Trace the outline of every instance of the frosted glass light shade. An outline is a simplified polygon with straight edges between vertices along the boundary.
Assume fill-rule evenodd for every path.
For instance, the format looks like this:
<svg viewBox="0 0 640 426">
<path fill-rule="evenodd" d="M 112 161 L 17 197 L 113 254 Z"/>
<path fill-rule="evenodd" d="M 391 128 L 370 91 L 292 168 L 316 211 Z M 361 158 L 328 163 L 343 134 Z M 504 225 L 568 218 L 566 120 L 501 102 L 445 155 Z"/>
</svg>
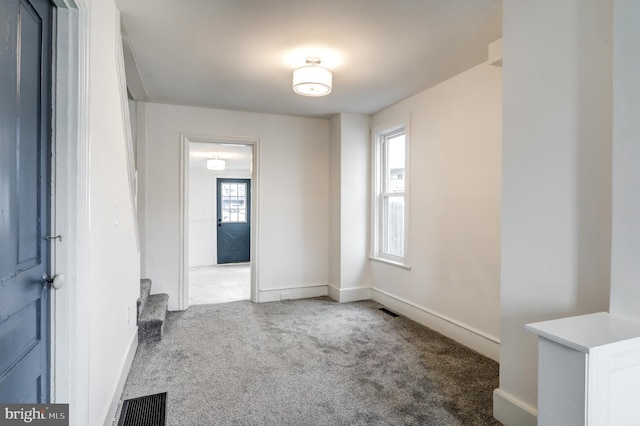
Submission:
<svg viewBox="0 0 640 426">
<path fill-rule="evenodd" d="M 332 73 L 326 68 L 316 65 L 307 65 L 295 69 L 293 73 L 293 82 L 292 86 L 294 91 L 299 94 L 305 96 L 316 97 L 328 95 L 332 89 Z"/>
<path fill-rule="evenodd" d="M 221 171 L 221 170 L 225 170 L 226 164 L 225 160 L 219 159 L 210 159 L 208 160 L 207 161 L 207 169 Z"/>
</svg>

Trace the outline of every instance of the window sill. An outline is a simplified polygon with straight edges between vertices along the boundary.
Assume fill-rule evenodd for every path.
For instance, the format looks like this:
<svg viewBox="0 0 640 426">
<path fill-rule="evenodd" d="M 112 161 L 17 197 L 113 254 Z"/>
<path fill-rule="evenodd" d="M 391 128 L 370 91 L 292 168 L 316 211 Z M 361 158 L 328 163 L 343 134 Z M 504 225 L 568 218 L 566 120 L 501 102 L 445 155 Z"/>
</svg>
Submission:
<svg viewBox="0 0 640 426">
<path fill-rule="evenodd" d="M 377 262 L 382 263 L 401 268 L 407 270 L 412 270 L 411 266 L 407 265 L 403 263 L 379 257 L 369 257 L 369 260 Z"/>
</svg>

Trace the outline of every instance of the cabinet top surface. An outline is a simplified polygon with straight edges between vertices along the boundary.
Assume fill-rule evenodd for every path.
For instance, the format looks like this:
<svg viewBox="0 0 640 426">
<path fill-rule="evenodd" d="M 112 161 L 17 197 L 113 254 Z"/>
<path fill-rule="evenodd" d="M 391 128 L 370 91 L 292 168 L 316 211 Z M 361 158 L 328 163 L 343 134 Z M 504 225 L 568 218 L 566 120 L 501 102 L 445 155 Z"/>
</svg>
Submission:
<svg viewBox="0 0 640 426">
<path fill-rule="evenodd" d="M 527 324 L 525 328 L 532 333 L 582 352 L 588 353 L 594 348 L 640 338 L 640 322 L 638 322 L 604 312 L 584 315 Z"/>
</svg>

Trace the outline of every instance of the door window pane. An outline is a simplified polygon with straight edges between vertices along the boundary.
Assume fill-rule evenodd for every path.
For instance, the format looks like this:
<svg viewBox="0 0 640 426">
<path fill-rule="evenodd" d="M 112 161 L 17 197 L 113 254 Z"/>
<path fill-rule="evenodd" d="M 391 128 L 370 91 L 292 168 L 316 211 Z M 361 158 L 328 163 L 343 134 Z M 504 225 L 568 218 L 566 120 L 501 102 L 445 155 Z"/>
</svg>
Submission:
<svg viewBox="0 0 640 426">
<path fill-rule="evenodd" d="M 221 211 L 222 213 L 221 222 L 226 223 L 231 223 L 246 222 L 246 198 L 247 194 L 246 187 L 246 183 L 222 183 L 221 188 Z"/>
</svg>

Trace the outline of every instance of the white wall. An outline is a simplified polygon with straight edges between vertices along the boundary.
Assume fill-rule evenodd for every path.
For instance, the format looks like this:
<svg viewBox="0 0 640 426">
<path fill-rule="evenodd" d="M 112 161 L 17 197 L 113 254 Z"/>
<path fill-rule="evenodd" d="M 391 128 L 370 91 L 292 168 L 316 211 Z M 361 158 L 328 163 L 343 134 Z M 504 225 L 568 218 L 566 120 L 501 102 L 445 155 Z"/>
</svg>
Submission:
<svg viewBox="0 0 640 426">
<path fill-rule="evenodd" d="M 613 137 L 613 207 L 611 293 L 610 308 L 612 313 L 640 320 L 640 231 L 640 133 L 640 85 L 638 79 L 640 70 L 640 2 L 633 0 L 615 0 L 614 57 L 614 114 Z"/>
<path fill-rule="evenodd" d="M 369 177 L 370 157 L 369 153 L 370 137 L 370 116 L 343 113 L 335 116 L 330 120 L 331 142 L 330 186 L 331 208 L 331 230 L 330 275 L 331 281 L 330 296 L 341 302 L 345 302 L 370 298 L 369 288 L 371 283 L 370 268 L 367 259 L 368 255 L 369 213 Z"/>
<path fill-rule="evenodd" d="M 91 0 L 88 6 L 90 39 L 89 68 L 89 97 L 88 112 L 90 155 L 90 220 L 88 282 L 81 284 L 88 286 L 90 318 L 80 319 L 90 324 L 89 356 L 90 360 L 88 383 L 89 418 L 87 424 L 102 425 L 109 416 L 112 400 L 117 394 L 121 374 L 127 369 L 127 356 L 135 353 L 136 333 L 136 300 L 139 295 L 139 256 L 129 190 L 123 121 L 123 106 L 127 106 L 127 101 L 121 102 L 116 60 L 116 50 L 121 48 L 117 41 L 120 31 L 117 20 L 118 12 L 112 0 Z M 82 420 L 78 418 L 77 423 L 82 424 Z"/>
<path fill-rule="evenodd" d="M 259 206 L 253 206 L 254 212 L 259 208 L 258 239 L 258 275 L 261 298 L 277 293 L 279 288 L 321 286 L 328 285 L 329 181 L 329 122 L 325 120 L 188 107 L 148 103 L 146 111 L 146 219 L 146 270 L 154 285 L 154 292 L 167 292 L 170 296 L 170 309 L 177 309 L 179 273 L 179 146 L 181 133 L 210 137 L 246 137 L 259 139 Z"/>
<path fill-rule="evenodd" d="M 214 171 L 201 167 L 196 168 L 190 161 L 189 183 L 189 266 L 203 266 L 217 264 L 217 225 L 216 221 L 217 211 L 217 178 L 221 177 L 245 179 L 251 179 L 251 170 L 236 170 Z"/>
<path fill-rule="evenodd" d="M 410 220 L 409 247 L 411 271 L 372 261 L 374 298 L 494 359 L 498 359 L 500 258 L 500 197 L 502 85 L 502 68 L 483 64 L 471 69 L 374 115 L 372 121 L 373 128 L 400 122 L 410 115 L 410 175 L 409 216 Z"/>
<path fill-rule="evenodd" d="M 504 108 L 502 198 L 502 243 L 500 389 L 495 394 L 493 414 L 506 425 L 534 425 L 537 402 L 537 337 L 523 330 L 524 325 L 531 322 L 607 310 L 609 294 L 611 214 L 612 6 L 612 1 L 591 0 L 543 1 L 513 0 L 504 3 Z"/>
</svg>

